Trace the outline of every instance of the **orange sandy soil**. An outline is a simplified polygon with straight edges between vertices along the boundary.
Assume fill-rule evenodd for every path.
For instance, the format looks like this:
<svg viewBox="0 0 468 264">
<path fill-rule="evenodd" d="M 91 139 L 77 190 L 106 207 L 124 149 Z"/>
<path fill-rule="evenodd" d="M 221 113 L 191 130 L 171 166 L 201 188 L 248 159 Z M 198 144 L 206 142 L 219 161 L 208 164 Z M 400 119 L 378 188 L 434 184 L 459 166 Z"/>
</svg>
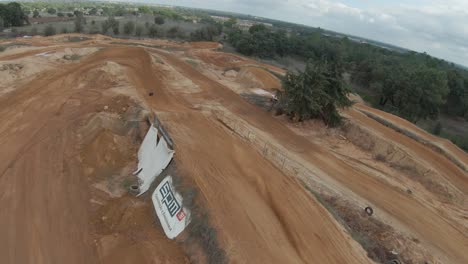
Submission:
<svg viewBox="0 0 468 264">
<path fill-rule="evenodd" d="M 279 80 L 265 69 L 282 75 L 283 70 L 235 55 L 214 51 L 220 46 L 216 43 L 179 43 L 155 40 L 117 40 L 102 36 L 92 36 L 90 41 L 68 43 L 64 34 L 48 38 L 36 37 L 21 41 L 32 45 L 0 52 L 0 64 L 20 64 L 24 68 L 9 67 L 0 81 L 0 143 L 2 147 L 0 154 L 0 255 L 5 263 L 182 263 L 197 259 L 187 254 L 180 244 L 166 238 L 155 216 L 153 206 L 148 198 L 137 198 L 127 192 L 128 185 L 136 180 L 131 174 L 136 165 L 136 152 L 145 130 L 145 113 L 155 111 L 163 122 L 175 142 L 177 173 L 191 181 L 199 191 L 201 205 L 210 213 L 210 221 L 217 231 L 219 243 L 230 263 L 372 263 L 361 246 L 350 236 L 348 232 L 294 176 L 284 174 L 277 165 L 267 160 L 252 146 L 230 131 L 214 117 L 212 110 L 220 108 L 251 126 L 271 142 L 285 149 L 285 154 L 295 157 L 305 165 L 314 169 L 329 189 L 341 193 L 341 198 L 350 203 L 373 205 L 376 218 L 390 225 L 397 233 L 416 239 L 417 247 L 402 240 L 396 251 L 403 252 L 405 248 L 416 248 L 417 253 L 405 252 L 414 259 L 442 263 L 468 263 L 468 236 L 466 196 L 468 175 L 439 153 L 380 124 L 357 111 L 360 105 L 345 112 L 350 120 L 391 144 L 400 145 L 406 154 L 426 165 L 463 195 L 457 201 L 441 200 L 408 174 L 402 173 L 388 164 L 368 158 L 357 163 L 351 158 L 372 157 L 373 153 L 358 148 L 339 132 L 316 125 L 294 125 L 284 118 L 277 118 L 244 100 L 238 93 L 246 80 L 241 78 L 224 79 L 218 73 L 230 68 L 251 69 L 246 78 L 256 78 L 251 84 L 267 89 L 279 88 Z M 74 61 L 63 59 L 63 54 L 79 53 L 81 57 Z M 203 67 L 190 64 L 186 61 L 195 57 Z M 125 45 L 125 42 L 146 45 L 141 47 Z M 410 187 L 415 191 L 409 196 L 404 189 Z M 466 159 L 465 153 L 458 153 L 461 160 Z M 37 63 L 38 69 L 32 70 L 31 63 Z M 324 133 L 314 133 L 318 126 Z M 56 55 L 39 55 L 45 51 Z M 375 112 L 385 118 L 385 113 Z"/>
</svg>

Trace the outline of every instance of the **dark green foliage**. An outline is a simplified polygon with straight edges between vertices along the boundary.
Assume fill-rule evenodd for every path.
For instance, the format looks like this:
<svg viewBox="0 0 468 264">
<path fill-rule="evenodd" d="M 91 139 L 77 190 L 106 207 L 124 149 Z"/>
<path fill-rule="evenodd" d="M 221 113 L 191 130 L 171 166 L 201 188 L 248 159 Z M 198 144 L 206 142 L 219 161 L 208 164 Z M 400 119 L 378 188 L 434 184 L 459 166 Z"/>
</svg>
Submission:
<svg viewBox="0 0 468 264">
<path fill-rule="evenodd" d="M 148 33 L 149 37 L 154 38 L 156 38 L 157 37 L 159 32 L 158 28 L 154 25 L 151 25 L 148 30 Z"/>
<path fill-rule="evenodd" d="M 173 26 L 175 27 L 172 27 L 168 30 L 167 35 L 170 38 L 175 38 L 181 31 L 179 27 L 177 26 Z"/>
<path fill-rule="evenodd" d="M 56 16 L 60 17 L 64 17 L 66 15 L 64 13 L 60 12 L 56 14 L 58 15 Z"/>
<path fill-rule="evenodd" d="M 110 29 L 115 33 L 113 34 L 118 34 L 119 30 L 119 21 L 118 21 L 113 17 L 109 17 L 108 19 L 104 21 L 101 25 L 102 29 L 102 34 L 107 34 Z"/>
<path fill-rule="evenodd" d="M 228 21 L 224 22 L 224 24 L 223 25 L 228 28 L 232 28 L 237 22 L 237 19 L 235 18 L 230 18 Z"/>
<path fill-rule="evenodd" d="M 155 15 L 154 22 L 155 24 L 160 25 L 164 24 L 165 22 L 164 16 L 163 18 L 161 15 L 157 15 L 156 17 Z"/>
<path fill-rule="evenodd" d="M 265 25 L 263 24 L 258 24 L 251 26 L 249 29 L 249 33 L 252 34 L 256 33 L 257 32 L 268 31 Z"/>
<path fill-rule="evenodd" d="M 15 2 L 10 2 L 12 3 L 4 4 L 0 4 L 0 17 L 3 22 L 3 27 L 21 26 L 28 23 L 28 17 L 23 11 L 20 4 Z"/>
<path fill-rule="evenodd" d="M 38 35 L 38 29 L 34 27 L 32 29 L 31 27 L 30 35 L 34 36 L 37 35 Z"/>
<path fill-rule="evenodd" d="M 93 8 L 89 11 L 89 15 L 96 15 L 97 13 L 97 9 L 96 8 Z"/>
<path fill-rule="evenodd" d="M 442 131 L 442 125 L 440 121 L 439 122 L 438 121 L 434 127 L 433 132 L 433 134 L 438 135 L 440 135 Z"/>
<path fill-rule="evenodd" d="M 74 15 L 76 16 L 75 19 L 74 24 L 75 26 L 74 31 L 80 33 L 82 33 L 84 29 L 84 25 L 86 24 L 86 20 L 81 12 L 78 13 Z"/>
<path fill-rule="evenodd" d="M 340 62 L 343 69 L 351 75 L 351 82 L 358 86 L 365 97 L 370 99 L 374 106 L 403 117 L 413 122 L 423 119 L 436 118 L 441 111 L 468 119 L 468 71 L 463 71 L 444 61 L 431 57 L 425 53 L 405 52 L 392 51 L 368 44 L 357 43 L 346 38 L 337 38 L 324 36 L 321 30 L 303 30 L 297 29 L 287 34 L 283 31 L 269 28 L 262 24 L 252 26 L 247 33 L 237 29 L 229 29 L 227 40 L 242 54 L 266 58 L 272 58 L 288 55 L 307 60 L 326 60 L 330 62 Z"/>
<path fill-rule="evenodd" d="M 465 117 L 468 121 L 468 76 L 459 70 L 451 70 L 447 72 L 449 92 L 447 98 L 446 108 L 446 112 L 450 115 Z"/>
<path fill-rule="evenodd" d="M 133 34 L 133 33 L 135 29 L 135 25 L 133 21 L 129 21 L 124 24 L 124 34 L 129 35 Z"/>
<path fill-rule="evenodd" d="M 72 13 L 67 13 L 66 15 L 69 17 L 73 17 L 75 15 Z"/>
<path fill-rule="evenodd" d="M 216 24 L 214 25 L 210 25 L 196 31 L 190 34 L 192 35 L 190 36 L 192 41 L 213 41 L 215 37 L 219 36 L 221 34 L 222 30 L 222 26 L 220 24 Z"/>
<path fill-rule="evenodd" d="M 56 30 L 55 27 L 49 24 L 49 25 L 46 26 L 44 30 L 44 35 L 47 36 L 51 36 L 56 34 Z"/>
<path fill-rule="evenodd" d="M 58 11 L 56 9 L 52 8 L 48 8 L 47 10 L 47 14 L 48 13 L 52 15 L 56 13 Z"/>
<path fill-rule="evenodd" d="M 339 107 L 345 107 L 351 105 L 350 101 L 347 97 L 348 90 L 343 84 L 340 76 L 341 72 L 338 64 L 333 62 L 329 63 L 325 60 L 314 63 L 309 62 L 306 67 L 305 71 L 297 75 L 290 72 L 287 74 L 283 83 L 284 93 L 281 97 L 286 109 L 287 114 L 297 121 L 301 121 L 313 118 L 321 118 L 328 126 L 338 126 L 341 122 L 341 117 L 336 109 Z"/>
<path fill-rule="evenodd" d="M 135 36 L 140 37 L 142 36 L 144 29 L 144 27 L 142 25 L 138 24 L 135 29 Z"/>
<path fill-rule="evenodd" d="M 34 10 L 33 13 L 33 18 L 37 18 L 40 17 L 39 12 L 38 10 Z"/>
</svg>

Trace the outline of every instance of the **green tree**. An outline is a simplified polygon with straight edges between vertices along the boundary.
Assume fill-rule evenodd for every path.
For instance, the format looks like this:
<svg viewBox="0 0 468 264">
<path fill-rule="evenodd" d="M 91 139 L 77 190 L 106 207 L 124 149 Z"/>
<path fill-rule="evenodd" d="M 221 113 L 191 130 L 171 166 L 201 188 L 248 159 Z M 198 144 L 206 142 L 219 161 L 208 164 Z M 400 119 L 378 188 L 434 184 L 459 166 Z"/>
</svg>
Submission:
<svg viewBox="0 0 468 264">
<path fill-rule="evenodd" d="M 97 14 L 97 9 L 93 7 L 89 12 L 89 15 L 93 15 L 93 16 Z"/>
<path fill-rule="evenodd" d="M 59 17 L 63 17 L 66 15 L 64 13 L 60 12 L 58 12 L 57 15 Z"/>
<path fill-rule="evenodd" d="M 158 25 L 161 25 L 165 23 L 165 19 L 161 16 L 160 15 L 156 15 L 154 19 L 154 23 Z"/>
<path fill-rule="evenodd" d="M 4 4 L 0 4 L 0 18 L 2 18 L 4 27 L 14 27 L 21 26 L 28 23 L 28 18 L 26 14 L 24 13 L 20 4 L 15 2 L 10 2 L 12 3 Z"/>
<path fill-rule="evenodd" d="M 130 35 L 133 34 L 133 33 L 135 29 L 135 23 L 133 21 L 129 21 L 124 24 L 124 29 L 123 27 L 124 32 L 126 35 Z"/>
<path fill-rule="evenodd" d="M 56 30 L 54 26 L 50 24 L 46 26 L 44 30 L 44 35 L 47 36 L 51 36 L 56 34 Z"/>
<path fill-rule="evenodd" d="M 442 127 L 443 128 L 441 123 L 439 120 L 434 127 L 433 130 L 433 134 L 438 135 L 440 135 L 442 131 Z"/>
<path fill-rule="evenodd" d="M 82 33 L 84 30 L 84 25 L 86 24 L 86 20 L 82 14 L 83 13 L 78 13 L 78 15 L 76 15 L 74 23 L 75 26 L 74 31 L 80 33 Z"/>
<path fill-rule="evenodd" d="M 39 11 L 38 10 L 34 10 L 33 13 L 33 18 L 37 18 L 40 17 Z"/>
<path fill-rule="evenodd" d="M 465 79 L 460 70 L 451 70 L 447 72 L 449 92 L 447 98 L 446 108 L 446 112 L 451 115 L 463 117 L 468 114 L 468 79 Z"/>
<path fill-rule="evenodd" d="M 237 22 L 237 19 L 233 17 L 228 20 L 229 21 L 224 22 L 224 26 L 228 28 L 232 28 Z"/>
<path fill-rule="evenodd" d="M 138 24 L 135 29 L 135 36 L 140 37 L 142 36 L 144 29 L 144 27 L 142 25 Z"/>
<path fill-rule="evenodd" d="M 408 85 L 404 87 L 395 94 L 396 99 L 395 99 L 398 110 L 398 114 L 408 120 L 415 123 L 422 119 L 432 118 L 433 119 L 437 118 L 440 111 L 440 107 L 445 103 L 448 92 L 447 80 L 446 73 L 436 69 L 421 67 L 410 73 Z"/>
<path fill-rule="evenodd" d="M 107 32 L 111 29 L 113 30 L 114 34 L 118 34 L 119 32 L 119 21 L 118 21 L 113 17 L 111 16 L 101 24 L 102 32 L 103 34 L 107 34 Z M 118 33 L 115 33 L 116 32 Z"/>
<path fill-rule="evenodd" d="M 157 37 L 159 32 L 158 33 L 158 29 L 155 25 L 151 25 L 148 30 L 148 34 L 150 36 L 148 37 L 155 38 Z"/>
<path fill-rule="evenodd" d="M 173 26 L 175 27 L 172 27 L 168 30 L 167 35 L 169 38 L 173 38 L 177 37 L 178 33 L 180 32 L 180 28 L 177 26 Z"/>
<path fill-rule="evenodd" d="M 31 28 L 30 35 L 34 36 L 37 35 L 38 35 L 38 29 L 36 27 L 32 27 L 34 28 Z"/>
<path fill-rule="evenodd" d="M 249 33 L 252 34 L 253 34 L 257 32 L 266 31 L 268 30 L 266 26 L 263 24 L 256 24 L 252 26 L 249 29 Z"/>
<path fill-rule="evenodd" d="M 336 126 L 340 124 L 342 119 L 338 112 L 337 108 L 351 105 L 350 101 L 347 97 L 348 90 L 345 88 L 339 75 L 340 72 L 339 67 L 336 63 L 329 63 L 325 61 L 320 61 L 315 63 L 308 63 L 304 72 L 297 74 L 288 72 L 283 83 L 285 103 L 286 112 L 296 121 L 301 121 L 313 118 L 321 118 L 328 126 Z"/>
<path fill-rule="evenodd" d="M 151 13 L 151 11 L 149 7 L 147 6 L 141 6 L 139 7 L 138 8 L 138 12 L 143 14 L 147 14 Z"/>
<path fill-rule="evenodd" d="M 56 14 L 57 10 L 53 8 L 48 8 L 47 11 L 47 13 L 52 14 L 50 15 Z"/>
</svg>

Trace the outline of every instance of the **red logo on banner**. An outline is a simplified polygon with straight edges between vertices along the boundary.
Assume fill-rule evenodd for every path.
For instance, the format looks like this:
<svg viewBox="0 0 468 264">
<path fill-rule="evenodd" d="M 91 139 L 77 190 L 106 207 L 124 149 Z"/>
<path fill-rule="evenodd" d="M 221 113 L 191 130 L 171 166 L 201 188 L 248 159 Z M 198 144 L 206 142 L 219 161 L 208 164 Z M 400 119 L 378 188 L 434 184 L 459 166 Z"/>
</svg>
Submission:
<svg viewBox="0 0 468 264">
<path fill-rule="evenodd" d="M 186 217 L 186 215 L 184 211 L 183 210 L 182 208 L 177 214 L 176 216 L 179 221 L 180 221 Z"/>
</svg>

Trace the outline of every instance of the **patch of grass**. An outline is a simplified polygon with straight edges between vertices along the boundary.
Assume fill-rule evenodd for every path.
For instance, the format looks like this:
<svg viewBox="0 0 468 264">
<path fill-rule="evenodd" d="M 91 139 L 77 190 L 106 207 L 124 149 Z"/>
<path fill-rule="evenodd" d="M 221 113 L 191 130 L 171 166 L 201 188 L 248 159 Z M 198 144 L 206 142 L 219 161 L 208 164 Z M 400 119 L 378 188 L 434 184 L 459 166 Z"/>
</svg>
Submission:
<svg viewBox="0 0 468 264">
<path fill-rule="evenodd" d="M 74 36 L 70 36 L 69 38 L 68 36 L 68 41 L 71 42 L 79 42 L 84 41 L 92 39 L 87 37 Z"/>
<path fill-rule="evenodd" d="M 65 55 L 64 54 L 63 59 L 73 61 L 79 60 L 81 57 L 80 55 L 74 54 L 72 55 Z"/>
<path fill-rule="evenodd" d="M 129 178 L 125 178 L 122 182 L 122 184 L 121 182 L 123 188 L 127 190 L 129 189 L 132 184 L 132 180 Z"/>
<path fill-rule="evenodd" d="M 468 136 L 466 137 L 461 136 L 442 132 L 441 136 L 445 138 L 450 140 L 453 143 L 465 151 L 468 152 Z"/>
<path fill-rule="evenodd" d="M 190 59 L 186 59 L 184 60 L 188 63 L 193 67 L 196 68 L 198 66 L 198 62 L 194 60 Z"/>
<path fill-rule="evenodd" d="M 30 44 L 18 42 L 11 42 L 13 43 L 3 44 L 5 45 L 0 45 L 0 52 L 2 52 L 6 50 L 7 48 L 15 46 L 31 46 Z"/>
</svg>

